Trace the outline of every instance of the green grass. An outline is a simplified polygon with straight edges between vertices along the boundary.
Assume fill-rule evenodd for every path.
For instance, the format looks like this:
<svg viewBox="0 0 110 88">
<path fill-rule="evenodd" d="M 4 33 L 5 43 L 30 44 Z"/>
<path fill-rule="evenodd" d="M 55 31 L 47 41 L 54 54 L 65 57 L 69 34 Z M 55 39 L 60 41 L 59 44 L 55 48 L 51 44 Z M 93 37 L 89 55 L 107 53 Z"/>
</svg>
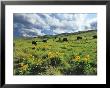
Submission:
<svg viewBox="0 0 110 88">
<path fill-rule="evenodd" d="M 93 39 L 92 35 L 97 35 L 97 32 L 95 31 L 91 31 L 89 32 L 84 32 L 77 34 L 72 34 L 64 35 L 66 34 L 59 35 L 58 34 L 56 39 L 55 40 L 54 36 L 48 36 L 47 35 L 48 39 L 47 43 L 42 42 L 42 38 L 38 37 L 39 38 L 14 38 L 15 47 L 14 48 L 13 53 L 14 51 L 13 57 L 14 55 L 14 75 L 96 75 L 97 73 L 97 39 Z M 38 41 L 36 46 L 32 45 L 32 42 L 33 40 Z M 67 38 L 68 40 L 68 42 L 63 42 L 62 40 L 63 38 Z M 81 40 L 77 40 L 77 36 L 81 36 L 82 38 Z M 59 40 L 60 37 L 61 39 L 61 41 L 57 41 Z M 35 47 L 35 49 L 31 49 L 34 47 Z"/>
</svg>

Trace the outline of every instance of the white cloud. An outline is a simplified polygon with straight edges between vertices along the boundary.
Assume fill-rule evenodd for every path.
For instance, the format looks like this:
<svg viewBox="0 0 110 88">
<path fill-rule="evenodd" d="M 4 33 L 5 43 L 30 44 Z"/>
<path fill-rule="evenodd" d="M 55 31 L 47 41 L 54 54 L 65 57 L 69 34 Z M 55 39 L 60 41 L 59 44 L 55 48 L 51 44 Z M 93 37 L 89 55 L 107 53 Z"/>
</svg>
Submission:
<svg viewBox="0 0 110 88">
<path fill-rule="evenodd" d="M 97 22 L 97 18 L 95 18 L 88 20 L 88 22 L 89 24 L 95 22 Z"/>
<path fill-rule="evenodd" d="M 90 25 L 92 22 L 96 22 L 97 20 L 95 16 L 95 18 L 87 19 L 86 20 L 87 14 L 72 14 L 68 13 L 67 15 L 67 13 L 65 14 L 59 13 L 55 14 L 57 13 L 52 14 L 48 13 L 50 14 L 47 13 L 39 15 L 41 14 L 32 14 L 26 13 L 24 14 L 15 14 L 16 18 L 18 17 L 22 19 L 19 20 L 21 20 L 20 22 L 16 21 L 15 20 L 14 27 L 15 28 L 19 27 L 17 28 L 20 30 L 23 35 L 25 36 L 29 36 L 29 32 L 33 33 L 37 35 L 46 35 L 44 34 L 48 33 L 44 31 L 49 31 L 47 32 L 52 31 L 50 33 L 54 34 L 65 33 L 69 33 L 78 31 L 91 30 L 93 29 L 89 28 L 92 26 Z M 31 24 L 22 23 L 22 20 L 26 20 L 23 22 L 27 22 Z M 42 31 L 43 29 L 44 33 Z M 21 29 L 19 29 L 20 28 L 21 26 Z M 86 30 L 85 28 L 86 26 Z"/>
<path fill-rule="evenodd" d="M 34 36 L 41 35 L 46 35 L 40 31 L 42 30 L 36 29 L 32 28 L 34 29 L 27 29 L 23 28 L 22 31 L 20 31 L 24 37 L 25 36 L 27 35 L 27 37 L 30 37 L 29 35 L 31 34 L 29 33 L 34 33 Z"/>
<path fill-rule="evenodd" d="M 55 30 L 54 31 L 55 34 L 65 33 L 65 30 L 58 28 Z"/>
</svg>

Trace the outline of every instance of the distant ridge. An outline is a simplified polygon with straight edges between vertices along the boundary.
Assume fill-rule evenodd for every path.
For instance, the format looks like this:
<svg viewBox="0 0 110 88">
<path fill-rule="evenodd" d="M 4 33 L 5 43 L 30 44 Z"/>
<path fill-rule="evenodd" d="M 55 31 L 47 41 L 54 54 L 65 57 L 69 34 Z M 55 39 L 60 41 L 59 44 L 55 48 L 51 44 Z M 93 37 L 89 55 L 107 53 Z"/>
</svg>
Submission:
<svg viewBox="0 0 110 88">
<path fill-rule="evenodd" d="M 89 32 L 98 31 L 96 30 L 89 30 L 87 31 L 80 31 L 72 33 L 67 33 L 57 34 L 60 35 L 66 35 L 77 34 Z"/>
<path fill-rule="evenodd" d="M 40 36 L 40 35 L 29 37 L 20 36 L 18 37 L 13 37 L 16 38 L 30 38 L 30 39 L 39 37 L 40 38 L 45 38 L 58 36 L 62 36 L 75 35 L 83 33 L 91 32 L 98 31 L 96 30 L 89 30 L 87 31 L 80 31 L 72 33 L 64 33 L 53 35 L 48 35 Z"/>
<path fill-rule="evenodd" d="M 75 35 L 83 33 L 92 32 L 96 32 L 98 30 L 90 30 L 86 31 L 80 31 L 72 33 L 63 33 L 55 35 L 48 35 L 40 36 L 36 36 L 37 39 L 37 37 L 42 38 L 52 37 L 59 36 L 66 36 L 71 35 Z M 33 38 L 35 38 L 34 36 Z"/>
</svg>

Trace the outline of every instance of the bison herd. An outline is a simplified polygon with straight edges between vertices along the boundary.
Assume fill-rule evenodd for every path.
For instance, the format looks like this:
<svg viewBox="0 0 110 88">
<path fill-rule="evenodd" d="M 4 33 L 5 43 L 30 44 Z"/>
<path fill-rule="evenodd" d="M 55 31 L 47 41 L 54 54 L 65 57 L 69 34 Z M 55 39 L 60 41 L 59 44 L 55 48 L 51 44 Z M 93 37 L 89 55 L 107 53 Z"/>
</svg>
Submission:
<svg viewBox="0 0 110 88">
<path fill-rule="evenodd" d="M 53 41 L 57 39 L 56 43 L 57 42 L 68 42 L 68 38 L 64 37 L 64 38 L 59 37 L 58 39 L 58 37 L 54 37 Z M 48 39 L 49 38 L 44 38 L 46 39 L 43 39 L 39 42 L 42 42 L 47 43 Z M 38 41 L 34 41 L 36 40 L 32 41 L 32 45 L 36 46 Z M 77 35 L 76 40 L 80 40 L 84 38 L 80 36 L 78 36 Z M 92 39 L 96 39 L 97 37 L 97 35 L 93 35 L 92 38 Z M 13 43 L 13 47 L 15 47 L 15 43 Z M 32 47 L 32 49 L 35 49 L 35 47 Z"/>
<path fill-rule="evenodd" d="M 67 42 L 68 40 L 68 38 L 62 38 L 64 39 L 59 38 L 58 39 L 56 42 Z M 80 36 L 77 36 L 76 39 L 77 40 L 79 40 L 84 39 Z M 41 43 L 42 42 L 47 43 L 48 39 L 46 38 L 47 39 L 42 39 Z M 32 45 L 36 45 L 35 46 L 37 45 L 37 41 L 32 41 Z M 97 35 L 92 36 L 93 39 L 96 39 L 97 37 Z M 52 40 L 55 41 L 53 40 L 57 39 L 57 37 L 56 37 Z M 34 49 L 34 48 L 33 47 L 33 49 Z"/>
</svg>

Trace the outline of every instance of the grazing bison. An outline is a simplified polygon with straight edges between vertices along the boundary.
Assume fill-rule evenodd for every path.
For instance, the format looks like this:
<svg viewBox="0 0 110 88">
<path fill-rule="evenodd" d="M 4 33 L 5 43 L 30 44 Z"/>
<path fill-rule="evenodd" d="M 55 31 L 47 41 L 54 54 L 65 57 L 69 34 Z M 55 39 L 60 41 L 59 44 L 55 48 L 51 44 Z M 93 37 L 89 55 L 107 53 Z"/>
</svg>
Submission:
<svg viewBox="0 0 110 88">
<path fill-rule="evenodd" d="M 78 40 L 82 39 L 82 37 L 78 36 L 77 39 Z"/>
<path fill-rule="evenodd" d="M 32 45 L 37 45 L 37 42 L 36 44 L 37 41 L 32 41 Z"/>
<path fill-rule="evenodd" d="M 67 38 L 63 38 L 63 41 L 68 41 L 68 39 Z"/>
<path fill-rule="evenodd" d="M 93 39 L 96 39 L 97 37 L 97 35 L 95 35 L 94 34 Z"/>
<path fill-rule="evenodd" d="M 47 42 L 47 39 L 43 39 L 42 42 Z"/>
<path fill-rule="evenodd" d="M 57 38 L 56 36 L 55 39 Z"/>
</svg>

